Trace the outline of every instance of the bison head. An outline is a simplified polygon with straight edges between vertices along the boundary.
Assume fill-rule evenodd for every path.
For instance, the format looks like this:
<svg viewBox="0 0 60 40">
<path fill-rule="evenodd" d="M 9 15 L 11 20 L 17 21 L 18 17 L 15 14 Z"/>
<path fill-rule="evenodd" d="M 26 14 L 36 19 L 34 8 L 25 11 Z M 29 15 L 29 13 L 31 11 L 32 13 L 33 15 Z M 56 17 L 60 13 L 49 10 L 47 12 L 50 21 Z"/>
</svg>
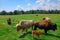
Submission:
<svg viewBox="0 0 60 40">
<path fill-rule="evenodd" d="M 50 27 L 53 31 L 57 30 L 57 24 L 55 23 L 50 23 Z"/>
<path fill-rule="evenodd" d="M 18 31 L 22 28 L 21 27 L 19 24 L 17 27 L 17 31 Z"/>
<path fill-rule="evenodd" d="M 57 24 L 54 23 L 52 26 L 52 27 L 54 31 L 57 30 Z"/>
</svg>

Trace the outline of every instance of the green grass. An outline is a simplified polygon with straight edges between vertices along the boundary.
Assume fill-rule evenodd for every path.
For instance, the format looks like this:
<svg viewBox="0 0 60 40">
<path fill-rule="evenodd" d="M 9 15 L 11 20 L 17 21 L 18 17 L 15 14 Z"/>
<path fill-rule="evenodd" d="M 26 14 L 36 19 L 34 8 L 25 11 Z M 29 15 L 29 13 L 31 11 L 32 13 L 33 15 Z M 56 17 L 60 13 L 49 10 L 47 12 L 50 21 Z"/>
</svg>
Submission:
<svg viewBox="0 0 60 40">
<path fill-rule="evenodd" d="M 57 25 L 57 30 L 55 32 L 50 30 L 50 32 L 49 30 L 47 35 L 43 34 L 40 36 L 40 39 L 43 40 L 60 40 L 60 14 L 39 14 L 37 17 L 36 14 L 25 14 L 23 15 L 4 15 L 0 16 L 0 40 L 32 40 L 32 34 L 28 33 L 29 34 L 23 34 L 22 31 L 17 32 L 16 30 L 16 26 L 15 26 L 18 22 L 20 20 L 36 20 L 34 21 L 42 20 L 43 17 L 50 17 L 52 22 L 56 23 Z M 6 19 L 10 17 L 12 20 L 12 25 L 8 25 L 7 22 L 7 20 Z M 38 36 L 37 38 L 36 34 L 34 40 L 37 40 Z M 31 28 L 27 31 L 30 31 L 31 33 Z M 21 35 L 22 37 L 23 38 L 19 38 Z M 39 30 L 39 29 L 38 28 L 38 30 Z M 43 31 L 43 30 L 42 29 L 42 31 Z M 24 30 L 24 32 L 25 32 L 25 31 Z M 23 35 L 24 36 L 22 36 L 22 35 Z"/>
</svg>

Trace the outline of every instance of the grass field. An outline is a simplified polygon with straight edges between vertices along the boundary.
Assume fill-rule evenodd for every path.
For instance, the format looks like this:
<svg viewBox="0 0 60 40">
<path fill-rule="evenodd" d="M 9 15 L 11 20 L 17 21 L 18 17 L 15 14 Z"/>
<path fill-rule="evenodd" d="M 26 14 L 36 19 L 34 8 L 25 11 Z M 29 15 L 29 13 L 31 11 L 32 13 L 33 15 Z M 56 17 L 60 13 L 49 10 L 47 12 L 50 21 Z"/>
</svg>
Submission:
<svg viewBox="0 0 60 40">
<path fill-rule="evenodd" d="M 36 21 L 40 20 L 44 17 L 50 17 L 52 22 L 56 23 L 57 25 L 57 30 L 55 32 L 50 30 L 50 32 L 49 30 L 47 35 L 43 34 L 40 36 L 40 39 L 43 40 L 60 40 L 60 14 L 39 14 L 37 17 L 36 14 L 25 14 L 23 15 L 3 15 L 1 16 L 0 14 L 0 40 L 32 40 L 32 35 L 29 33 L 25 34 L 22 33 L 22 31 L 17 32 L 16 29 L 15 25 L 17 24 L 19 20 L 31 20 L 31 19 Z M 10 17 L 12 20 L 12 25 L 8 25 L 6 21 L 8 20 L 6 19 Z M 36 34 L 34 40 L 37 40 L 37 37 Z M 32 29 L 30 28 L 28 31 L 32 32 L 31 31 Z M 18 38 L 21 37 L 23 38 Z M 39 29 L 38 28 L 38 30 L 39 30 Z M 42 31 L 43 31 L 43 30 L 42 29 Z M 25 31 L 24 30 L 24 32 L 25 32 Z"/>
</svg>

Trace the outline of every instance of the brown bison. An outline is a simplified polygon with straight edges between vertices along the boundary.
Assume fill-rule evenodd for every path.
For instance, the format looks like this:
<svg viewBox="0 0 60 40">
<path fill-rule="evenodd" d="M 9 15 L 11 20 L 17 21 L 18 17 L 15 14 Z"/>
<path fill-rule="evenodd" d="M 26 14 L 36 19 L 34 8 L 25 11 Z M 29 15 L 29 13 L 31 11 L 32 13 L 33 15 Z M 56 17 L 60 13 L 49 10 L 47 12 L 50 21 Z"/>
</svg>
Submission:
<svg viewBox="0 0 60 40">
<path fill-rule="evenodd" d="M 46 34 L 48 30 L 54 30 L 54 32 L 57 28 L 57 24 L 56 23 L 48 22 L 47 20 L 43 20 L 39 22 L 36 22 L 34 25 L 34 30 L 38 29 L 36 28 L 43 29 L 44 29 L 44 30 Z"/>
<path fill-rule="evenodd" d="M 19 24 L 16 25 L 17 29 L 18 32 L 21 28 L 23 31 L 25 28 L 27 32 L 28 28 L 32 27 L 33 30 L 34 21 L 32 20 L 21 20 Z"/>
<path fill-rule="evenodd" d="M 11 25 L 11 18 L 8 18 L 7 20 L 7 24 L 10 25 Z"/>
<path fill-rule="evenodd" d="M 42 33 L 43 35 L 43 32 L 35 30 L 32 30 L 32 35 L 33 39 L 35 34 L 36 35 L 39 37 Z"/>
</svg>

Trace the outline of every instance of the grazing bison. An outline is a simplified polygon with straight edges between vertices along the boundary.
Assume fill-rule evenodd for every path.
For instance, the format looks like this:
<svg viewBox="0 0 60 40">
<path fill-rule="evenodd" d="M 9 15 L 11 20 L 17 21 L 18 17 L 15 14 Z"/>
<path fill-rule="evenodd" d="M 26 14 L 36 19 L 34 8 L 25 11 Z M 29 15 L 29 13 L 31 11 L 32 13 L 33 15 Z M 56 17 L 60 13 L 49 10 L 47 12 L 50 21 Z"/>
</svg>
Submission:
<svg viewBox="0 0 60 40">
<path fill-rule="evenodd" d="M 11 18 L 8 18 L 7 21 L 8 25 L 11 25 Z"/>
<path fill-rule="evenodd" d="M 38 15 L 39 14 L 35 15 L 38 16 Z"/>
<path fill-rule="evenodd" d="M 34 21 L 32 20 L 21 20 L 19 24 L 17 24 L 16 28 L 17 26 L 17 31 L 21 30 L 19 29 L 24 29 L 22 30 L 26 29 L 26 32 L 28 28 L 32 27 L 33 30 Z"/>
<path fill-rule="evenodd" d="M 43 20 L 40 22 L 36 22 L 34 25 L 34 30 L 38 29 L 36 28 L 43 29 L 44 29 L 44 30 L 46 34 L 48 30 L 54 30 L 54 32 L 57 28 L 57 24 L 55 23 L 48 22 L 47 20 Z"/>
</svg>

